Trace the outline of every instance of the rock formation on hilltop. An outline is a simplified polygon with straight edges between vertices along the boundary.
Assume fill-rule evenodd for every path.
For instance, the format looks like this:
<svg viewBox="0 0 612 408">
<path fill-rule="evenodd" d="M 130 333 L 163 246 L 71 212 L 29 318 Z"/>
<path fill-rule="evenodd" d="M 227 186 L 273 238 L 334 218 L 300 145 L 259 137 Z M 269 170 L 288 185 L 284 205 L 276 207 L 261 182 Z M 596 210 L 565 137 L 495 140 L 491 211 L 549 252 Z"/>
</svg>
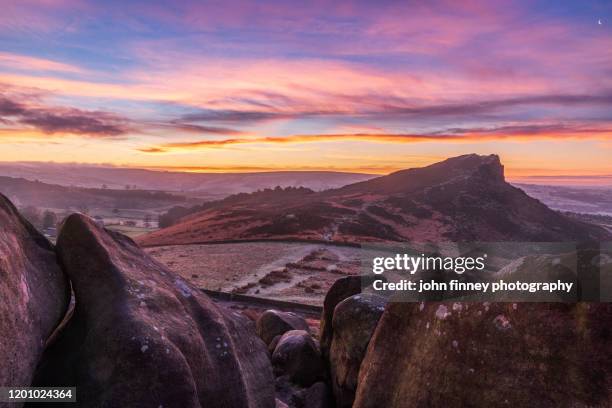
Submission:
<svg viewBox="0 0 612 408">
<path fill-rule="evenodd" d="M 69 284 L 57 263 L 52 245 L 27 222 L 4 196 L 0 195 L 0 387 L 29 385 L 46 342 L 65 314 L 70 299 Z"/>
<path fill-rule="evenodd" d="M 302 193 L 278 191 L 265 197 L 255 194 L 237 196 L 209 204 L 200 212 L 186 217 L 178 224 L 149 234 L 139 240 L 144 245 L 164 245 L 231 240 L 268 239 L 293 239 L 359 243 L 364 242 L 407 241 L 430 242 L 453 241 L 594 241 L 612 239 L 611 235 L 603 229 L 568 218 L 552 210 L 505 181 L 503 168 L 497 156 L 464 155 L 425 167 L 399 171 L 388 175 L 327 191 Z"/>
<path fill-rule="evenodd" d="M 73 286 L 76 299 L 74 315 L 45 353 L 37 374 L 35 384 L 47 386 L 77 386 L 79 404 L 83 407 L 241 407 L 262 408 L 274 406 L 274 380 L 266 346 L 256 335 L 252 323 L 240 315 L 220 308 L 205 295 L 144 253 L 128 237 L 102 229 L 86 216 L 74 214 L 65 221 L 58 239 L 57 250 L 60 261 Z"/>
</svg>

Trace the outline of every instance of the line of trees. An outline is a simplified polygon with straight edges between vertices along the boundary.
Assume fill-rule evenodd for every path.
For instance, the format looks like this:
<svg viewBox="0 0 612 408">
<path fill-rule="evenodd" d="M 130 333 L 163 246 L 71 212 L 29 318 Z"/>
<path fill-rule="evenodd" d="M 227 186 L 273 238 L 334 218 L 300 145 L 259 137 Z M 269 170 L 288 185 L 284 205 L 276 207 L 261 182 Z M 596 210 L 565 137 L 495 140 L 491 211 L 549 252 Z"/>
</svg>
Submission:
<svg viewBox="0 0 612 408">
<path fill-rule="evenodd" d="M 51 228 L 56 228 L 58 221 L 58 217 L 56 213 L 52 211 L 48 210 L 42 211 L 36 207 L 32 206 L 27 206 L 21 210 L 22 215 L 33 225 L 37 228 L 43 230 Z"/>
</svg>

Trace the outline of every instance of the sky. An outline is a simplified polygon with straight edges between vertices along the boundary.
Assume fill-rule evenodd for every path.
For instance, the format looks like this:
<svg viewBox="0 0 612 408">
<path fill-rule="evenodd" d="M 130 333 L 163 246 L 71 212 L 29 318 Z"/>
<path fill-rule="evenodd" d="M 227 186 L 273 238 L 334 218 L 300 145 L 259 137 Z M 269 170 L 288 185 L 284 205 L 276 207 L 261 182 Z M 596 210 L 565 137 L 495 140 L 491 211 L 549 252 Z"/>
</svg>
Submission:
<svg viewBox="0 0 612 408">
<path fill-rule="evenodd" d="M 92 163 L 158 169 L 203 171 L 334 170 L 380 173 L 428 164 L 453 156 L 470 153 L 499 154 L 510 178 L 599 176 L 612 175 L 612 1 L 443 1 L 439 2 L 385 1 L 166 1 L 0 0 L 0 161 L 41 161 Z"/>
</svg>

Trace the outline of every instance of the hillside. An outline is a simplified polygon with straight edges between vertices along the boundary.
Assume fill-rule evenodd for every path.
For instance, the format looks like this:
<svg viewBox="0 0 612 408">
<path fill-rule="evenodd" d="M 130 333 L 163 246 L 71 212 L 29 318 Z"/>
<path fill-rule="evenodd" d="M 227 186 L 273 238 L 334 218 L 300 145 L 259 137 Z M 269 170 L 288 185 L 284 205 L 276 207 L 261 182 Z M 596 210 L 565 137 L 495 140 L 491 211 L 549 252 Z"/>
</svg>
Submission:
<svg viewBox="0 0 612 408">
<path fill-rule="evenodd" d="M 89 188 L 69 187 L 28 180 L 22 178 L 0 177 L 0 192 L 8 197 L 19 207 L 32 206 L 44 208 L 69 209 L 96 208 L 150 209 L 185 203 L 187 198 L 179 195 L 156 191 Z"/>
<path fill-rule="evenodd" d="M 279 189 L 269 193 L 265 198 L 258 194 L 237 196 L 209 204 L 200 212 L 187 216 L 178 224 L 141 237 L 140 244 L 147 246 L 235 240 L 272 239 L 291 239 L 358 243 L 363 242 L 407 241 L 575 241 L 610 239 L 610 234 L 603 229 L 565 217 L 505 181 L 503 168 L 498 156 L 465 155 L 453 158 L 425 167 L 399 171 L 388 175 L 322 192 L 283 190 Z"/>
</svg>

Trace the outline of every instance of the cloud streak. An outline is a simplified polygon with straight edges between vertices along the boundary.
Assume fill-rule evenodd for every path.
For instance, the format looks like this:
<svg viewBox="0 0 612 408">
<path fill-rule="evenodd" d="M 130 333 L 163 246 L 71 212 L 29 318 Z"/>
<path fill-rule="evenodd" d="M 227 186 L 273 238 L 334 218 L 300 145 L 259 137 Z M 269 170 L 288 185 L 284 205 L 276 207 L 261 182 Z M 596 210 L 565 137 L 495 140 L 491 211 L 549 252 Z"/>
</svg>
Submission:
<svg viewBox="0 0 612 408">
<path fill-rule="evenodd" d="M 236 136 L 241 135 L 248 135 L 248 132 L 236 129 L 226 127 L 208 126 L 190 123 L 186 123 L 183 119 L 178 120 L 172 120 L 166 123 L 158 122 L 144 124 L 143 126 L 155 129 L 178 131 L 185 133 L 198 134 L 223 135 L 227 136 L 232 135 Z"/>
<path fill-rule="evenodd" d="M 140 153 L 170 153 L 174 152 L 221 148 L 236 145 L 269 144 L 314 143 L 345 141 L 358 141 L 376 143 L 398 143 L 402 144 L 424 142 L 464 142 L 506 140 L 586 139 L 601 140 L 606 140 L 612 137 L 612 128 L 599 128 L 595 127 L 587 128 L 581 126 L 563 125 L 520 125 L 493 128 L 449 129 L 443 131 L 427 133 L 367 133 L 272 136 L 249 138 L 234 138 L 167 143 L 162 145 L 139 148 Z"/>
<path fill-rule="evenodd" d="M 209 122 L 218 123 L 249 124 L 278 120 L 290 120 L 323 117 L 364 117 L 372 120 L 394 118 L 415 118 L 420 119 L 458 117 L 470 118 L 475 115 L 479 115 L 495 113 L 504 115 L 509 113 L 514 108 L 546 107 L 553 108 L 612 108 L 612 91 L 599 94 L 551 94 L 519 96 L 510 98 L 476 100 L 477 101 L 461 101 L 449 103 L 429 104 L 404 98 L 385 98 L 378 95 L 327 95 L 328 100 L 335 101 L 322 109 L 312 110 L 306 109 L 298 103 L 286 105 L 284 112 L 277 109 L 257 110 L 249 110 L 205 109 L 182 116 L 180 122 Z"/>
<path fill-rule="evenodd" d="M 34 57 L 12 53 L 0 52 L 0 67 L 18 70 L 39 71 L 45 71 L 65 73 L 82 73 L 83 71 L 80 67 L 73 65 L 42 58 Z"/>
<path fill-rule="evenodd" d="M 69 107 L 48 105 L 44 103 L 45 97 L 53 96 L 40 91 L 6 86 L 1 86 L 0 91 L 0 124 L 15 131 L 20 129 L 27 130 L 35 130 L 47 135 L 62 135 L 67 134 L 91 138 L 114 138 L 123 137 L 130 133 L 137 133 L 142 134 L 152 130 L 158 132 L 177 132 L 183 134 L 232 136 L 242 136 L 250 134 L 241 130 L 225 127 L 201 125 L 187 122 L 183 119 L 175 119 L 164 122 L 160 121 L 136 120 L 111 112 L 96 110 L 86 110 Z"/>
<path fill-rule="evenodd" d="M 18 126 L 35 129 L 45 134 L 71 134 L 92 137 L 119 137 L 130 131 L 129 121 L 125 118 L 109 112 L 84 110 L 68 107 L 46 106 L 35 101 L 33 97 L 11 95 L 6 91 L 0 94 L 0 119 L 6 126 Z"/>
</svg>

